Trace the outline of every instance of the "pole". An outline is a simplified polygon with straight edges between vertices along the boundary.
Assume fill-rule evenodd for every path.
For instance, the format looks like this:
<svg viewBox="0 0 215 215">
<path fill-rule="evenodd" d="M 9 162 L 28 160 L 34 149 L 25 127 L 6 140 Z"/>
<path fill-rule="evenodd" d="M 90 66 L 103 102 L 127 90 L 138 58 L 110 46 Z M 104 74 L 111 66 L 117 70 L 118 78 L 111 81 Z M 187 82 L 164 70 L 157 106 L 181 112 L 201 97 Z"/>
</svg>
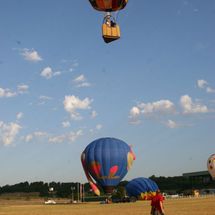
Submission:
<svg viewBox="0 0 215 215">
<path fill-rule="evenodd" d="M 79 202 L 79 189 L 80 191 L 79 187 L 79 183 L 77 183 L 77 202 Z"/>
</svg>

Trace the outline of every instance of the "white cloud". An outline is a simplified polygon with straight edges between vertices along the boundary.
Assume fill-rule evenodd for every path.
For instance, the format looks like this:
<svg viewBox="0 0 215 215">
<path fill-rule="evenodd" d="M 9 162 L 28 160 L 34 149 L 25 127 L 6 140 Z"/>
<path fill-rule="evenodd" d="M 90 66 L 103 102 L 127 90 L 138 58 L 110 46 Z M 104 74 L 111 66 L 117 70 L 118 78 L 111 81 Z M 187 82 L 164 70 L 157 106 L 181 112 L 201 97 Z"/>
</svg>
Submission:
<svg viewBox="0 0 215 215">
<path fill-rule="evenodd" d="M 60 135 L 58 136 L 50 137 L 48 140 L 49 143 L 61 143 L 65 141 L 66 137 L 65 135 Z"/>
<path fill-rule="evenodd" d="M 69 121 L 63 121 L 62 124 L 63 127 L 66 128 L 70 127 L 71 125 Z"/>
<path fill-rule="evenodd" d="M 18 120 L 22 118 L 23 117 L 23 113 L 21 112 L 19 112 L 19 114 L 18 112 L 16 116 L 17 120 Z"/>
<path fill-rule="evenodd" d="M 22 94 L 27 92 L 29 88 L 29 86 L 25 84 L 20 84 L 22 85 L 18 85 L 17 88 L 19 93 Z"/>
<path fill-rule="evenodd" d="M 51 99 L 53 98 L 48 96 L 43 95 L 39 96 L 39 100 L 44 100 L 42 101 L 47 100 L 53 100 Z"/>
<path fill-rule="evenodd" d="M 53 72 L 51 68 L 52 67 L 47 67 L 45 68 L 44 68 L 40 74 L 41 76 L 47 79 L 48 79 L 52 78 L 53 74 Z"/>
<path fill-rule="evenodd" d="M 48 101 L 52 100 L 52 97 L 47 96 L 43 95 L 39 96 L 39 101 L 38 105 L 43 105 Z"/>
<path fill-rule="evenodd" d="M 205 113 L 209 112 L 209 111 L 206 105 L 198 104 L 200 103 L 195 103 L 193 102 L 191 97 L 188 95 L 183 95 L 185 96 L 181 96 L 180 103 L 183 110 L 183 113 L 187 114 L 191 113 L 189 114 L 196 113 Z"/>
<path fill-rule="evenodd" d="M 204 88 L 208 85 L 207 81 L 200 79 L 202 80 L 197 80 L 197 83 L 198 87 L 203 89 Z"/>
<path fill-rule="evenodd" d="M 7 89 L 0 88 L 0 98 L 8 98 L 16 96 L 18 94 L 16 92 L 12 92 L 10 89 L 6 88 Z"/>
<path fill-rule="evenodd" d="M 99 132 L 103 127 L 103 125 L 102 124 L 98 124 L 94 127 L 96 128 L 93 128 L 89 129 L 89 132 L 93 135 Z"/>
<path fill-rule="evenodd" d="M 74 79 L 74 82 L 79 82 L 77 83 L 81 82 L 86 81 L 86 79 L 84 75 L 83 74 L 79 76 Z"/>
<path fill-rule="evenodd" d="M 83 131 L 81 129 L 75 132 L 69 132 L 71 133 L 55 136 L 49 137 L 48 142 L 51 143 L 60 143 L 67 142 L 71 143 L 76 141 L 77 139 L 78 138 L 83 135 Z"/>
<path fill-rule="evenodd" d="M 62 74 L 62 72 L 61 71 L 57 71 L 53 73 L 53 76 L 58 76 Z"/>
<path fill-rule="evenodd" d="M 22 127 L 18 124 L 13 122 L 9 123 L 8 124 L 3 122 L 4 121 L 0 121 L 0 140 L 3 145 L 8 146 L 6 145 L 11 145 L 14 141 L 15 139 Z"/>
<path fill-rule="evenodd" d="M 37 51 L 33 50 L 25 49 L 23 49 L 21 54 L 23 55 L 25 60 L 35 62 L 37 62 L 42 60 L 41 56 L 39 55 Z"/>
<path fill-rule="evenodd" d="M 215 89 L 211 87 L 210 87 L 208 82 L 204 80 L 198 80 L 197 83 L 198 87 L 202 89 L 205 89 L 207 93 L 215 93 Z"/>
<path fill-rule="evenodd" d="M 140 116 L 141 112 L 140 108 L 139 108 L 135 106 L 131 108 L 130 112 L 130 116 L 131 118 L 135 118 Z"/>
<path fill-rule="evenodd" d="M 18 94 L 22 94 L 27 92 L 29 87 L 28 85 L 22 84 L 20 85 L 18 85 L 17 88 L 17 92 L 15 91 L 10 90 L 12 89 L 6 88 L 1 88 L 0 86 L 0 98 L 9 98 L 17 96 Z"/>
<path fill-rule="evenodd" d="M 175 113 L 175 106 L 171 101 L 167 100 L 160 100 L 155 102 L 149 103 L 141 103 L 136 106 L 133 106 L 130 110 L 129 117 L 131 125 L 132 124 L 140 124 L 140 117 L 143 115 L 148 116 L 152 116 L 158 114 L 160 115 L 165 114 L 171 114 Z"/>
<path fill-rule="evenodd" d="M 167 100 L 161 100 L 151 103 L 142 103 L 137 106 L 142 110 L 140 111 L 144 114 L 149 114 L 160 113 L 158 114 L 174 113 L 175 111 L 175 107 L 173 103 L 171 101 Z"/>
<path fill-rule="evenodd" d="M 68 140 L 71 142 L 75 142 L 77 139 L 78 138 L 83 135 L 83 131 L 81 129 L 75 132 L 70 132 L 68 136 Z"/>
<path fill-rule="evenodd" d="M 83 74 L 79 76 L 74 79 L 74 80 L 72 81 L 76 83 L 76 87 L 89 87 L 92 85 L 88 82 L 87 81 L 84 75 Z"/>
<path fill-rule="evenodd" d="M 82 119 L 81 115 L 76 111 L 78 110 L 84 110 L 92 108 L 90 106 L 92 102 L 92 100 L 88 98 L 88 97 L 82 100 L 81 100 L 77 97 L 73 95 L 71 96 L 65 96 L 64 102 L 63 102 L 65 110 L 70 113 L 71 118 L 75 120 L 79 120 Z"/>
<path fill-rule="evenodd" d="M 84 87 L 90 87 L 92 85 L 88 82 L 84 82 L 79 84 L 75 87 L 81 88 Z"/>
<path fill-rule="evenodd" d="M 133 124 L 140 124 L 140 119 L 139 118 L 141 115 L 141 111 L 139 107 L 135 106 L 131 108 L 129 115 L 130 123 Z"/>
<path fill-rule="evenodd" d="M 32 134 L 36 137 L 45 137 L 49 135 L 45 132 L 41 131 L 37 131 Z"/>
<path fill-rule="evenodd" d="M 23 136 L 23 140 L 25 140 L 25 142 L 29 142 L 34 140 L 35 138 L 37 143 L 38 142 L 41 140 L 44 142 L 53 143 L 61 143 L 65 142 L 66 143 L 71 143 L 75 141 L 81 136 L 83 135 L 83 131 L 80 129 L 74 132 L 71 132 L 59 135 L 55 135 L 49 134 L 45 132 L 39 131 L 34 132 L 31 134 L 29 134 L 24 137 Z"/>
<path fill-rule="evenodd" d="M 168 120 L 165 124 L 166 124 L 166 126 L 170 128 L 174 128 L 178 127 L 177 123 L 176 122 L 172 120 Z"/>
<path fill-rule="evenodd" d="M 54 72 L 51 67 L 47 67 L 45 68 L 41 71 L 40 76 L 41 76 L 47 79 L 51 79 L 52 77 L 61 75 L 61 72 L 59 71 Z"/>
<path fill-rule="evenodd" d="M 215 89 L 211 88 L 212 87 L 207 87 L 206 90 L 207 93 L 215 93 Z"/>
<path fill-rule="evenodd" d="M 29 142 L 36 138 L 37 140 L 40 139 L 45 138 L 49 136 L 48 133 L 41 131 L 36 131 L 32 133 L 25 136 L 24 138 L 25 142 Z"/>
</svg>

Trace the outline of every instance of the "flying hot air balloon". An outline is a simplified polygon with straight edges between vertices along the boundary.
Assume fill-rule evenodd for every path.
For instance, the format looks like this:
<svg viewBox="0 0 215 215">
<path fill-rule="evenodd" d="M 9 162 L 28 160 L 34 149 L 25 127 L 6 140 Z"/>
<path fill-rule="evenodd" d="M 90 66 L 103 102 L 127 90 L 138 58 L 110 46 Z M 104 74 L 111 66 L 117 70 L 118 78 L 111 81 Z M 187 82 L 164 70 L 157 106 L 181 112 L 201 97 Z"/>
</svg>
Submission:
<svg viewBox="0 0 215 215">
<path fill-rule="evenodd" d="M 102 33 L 104 41 L 107 43 L 111 42 L 120 38 L 120 30 L 119 26 L 116 22 L 116 20 L 112 13 L 123 9 L 126 5 L 128 1 L 129 0 L 89 0 L 89 1 L 94 9 L 98 11 L 102 11 L 105 12 L 105 16 L 103 22 L 102 29 Z"/>
<path fill-rule="evenodd" d="M 156 191 L 159 190 L 158 185 L 152 180 L 148 178 L 140 177 L 132 180 L 125 186 L 128 196 L 132 197 L 136 197 L 137 199 L 146 200 L 151 200 L 153 196 L 157 195 L 156 194 Z"/>
<path fill-rule="evenodd" d="M 97 185 L 99 185 L 107 194 L 111 194 L 113 190 L 119 183 L 126 174 L 131 167 L 134 159 L 135 161 L 135 156 L 130 146 L 123 141 L 115 138 L 106 137 L 108 138 L 101 138 L 94 141 L 89 144 L 81 154 L 81 161 L 87 178 L 92 189 L 96 195 L 100 195 L 100 191 Z"/>
<path fill-rule="evenodd" d="M 208 159 L 207 163 L 207 167 L 210 174 L 214 181 L 215 179 L 215 154 L 212 154 Z"/>
</svg>

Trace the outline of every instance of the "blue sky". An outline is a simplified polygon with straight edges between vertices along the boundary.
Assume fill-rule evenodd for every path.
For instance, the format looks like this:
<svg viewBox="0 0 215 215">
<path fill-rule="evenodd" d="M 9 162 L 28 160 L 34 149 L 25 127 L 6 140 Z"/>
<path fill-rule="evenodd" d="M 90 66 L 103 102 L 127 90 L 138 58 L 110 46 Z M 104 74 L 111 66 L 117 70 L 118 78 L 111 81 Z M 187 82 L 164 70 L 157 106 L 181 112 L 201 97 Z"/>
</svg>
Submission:
<svg viewBox="0 0 215 215">
<path fill-rule="evenodd" d="M 23 0 L 1 0 L 0 7 L 0 165 L 1 172 L 0 185 L 19 183 L 23 181 L 59 181 L 63 182 L 76 181 L 86 182 L 79 155 L 89 143 L 97 138 L 110 136 L 121 139 L 132 145 L 137 158 L 131 170 L 124 179 L 129 180 L 136 177 L 163 176 L 173 176 L 188 172 L 206 170 L 206 163 L 208 156 L 215 152 L 215 38 L 214 22 L 215 18 L 215 2 L 211 0 L 204 1 L 198 0 L 155 1 L 143 0 L 130 1 L 125 9 L 116 14 L 121 30 L 121 39 L 109 44 L 104 43 L 101 36 L 101 26 L 104 14 L 93 10 L 87 0 L 72 1 L 68 0 L 39 0 L 35 1 Z"/>
</svg>

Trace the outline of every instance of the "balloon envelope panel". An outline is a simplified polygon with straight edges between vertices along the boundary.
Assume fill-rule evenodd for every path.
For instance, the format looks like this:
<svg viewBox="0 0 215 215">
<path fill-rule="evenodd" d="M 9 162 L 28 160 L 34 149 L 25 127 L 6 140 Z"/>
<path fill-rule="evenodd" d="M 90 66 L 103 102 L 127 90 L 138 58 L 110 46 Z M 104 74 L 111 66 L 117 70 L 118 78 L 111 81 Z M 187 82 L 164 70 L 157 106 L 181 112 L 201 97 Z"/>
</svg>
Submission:
<svg viewBox="0 0 215 215">
<path fill-rule="evenodd" d="M 140 199 L 151 199 L 151 197 L 155 195 L 156 191 L 159 189 L 156 183 L 152 180 L 147 178 L 140 177 L 132 180 L 126 185 L 126 190 L 129 196 L 134 196 Z"/>
</svg>

